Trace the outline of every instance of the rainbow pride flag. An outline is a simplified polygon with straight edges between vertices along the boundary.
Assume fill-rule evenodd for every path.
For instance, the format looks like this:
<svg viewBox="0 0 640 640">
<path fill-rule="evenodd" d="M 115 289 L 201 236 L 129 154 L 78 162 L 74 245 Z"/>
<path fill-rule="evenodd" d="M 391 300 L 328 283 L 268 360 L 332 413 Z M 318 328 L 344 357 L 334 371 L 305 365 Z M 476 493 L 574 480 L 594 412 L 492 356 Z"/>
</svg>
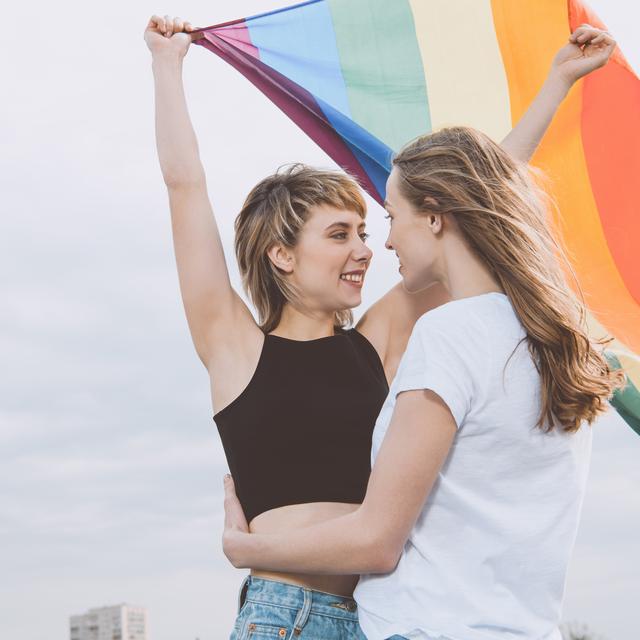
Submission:
<svg viewBox="0 0 640 640">
<path fill-rule="evenodd" d="M 382 203 L 392 154 L 414 137 L 446 125 L 472 125 L 500 142 L 519 120 L 545 80 L 554 55 L 576 27 L 585 22 L 603 28 L 602 22 L 579 0 L 312 0 L 286 8 L 200 29 L 202 37 L 194 42 L 214 52 L 244 75 L 343 168 L 356 177 L 373 198 Z M 613 398 L 614 407 L 640 434 L 640 263 L 636 246 L 640 239 L 640 82 L 618 48 L 609 64 L 578 82 L 561 107 L 531 163 L 546 171 L 561 214 L 555 223 L 561 232 L 590 312 L 590 328 L 594 337 L 615 336 L 609 348 L 611 362 L 626 369 L 629 386 Z"/>
</svg>

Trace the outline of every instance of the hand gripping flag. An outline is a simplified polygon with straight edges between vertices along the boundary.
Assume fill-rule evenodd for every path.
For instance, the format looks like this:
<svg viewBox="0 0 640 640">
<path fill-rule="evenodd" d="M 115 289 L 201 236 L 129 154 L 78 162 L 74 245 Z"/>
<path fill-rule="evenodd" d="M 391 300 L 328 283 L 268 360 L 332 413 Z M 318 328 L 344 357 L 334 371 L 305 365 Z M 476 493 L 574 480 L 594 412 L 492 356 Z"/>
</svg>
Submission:
<svg viewBox="0 0 640 640">
<path fill-rule="evenodd" d="M 356 177 L 373 198 L 382 203 L 393 153 L 412 138 L 446 125 L 472 125 L 500 142 L 524 113 L 545 80 L 554 55 L 580 24 L 605 25 L 579 0 L 311 0 L 301 4 L 202 29 L 197 43 L 218 55 L 245 76 L 343 168 Z M 614 336 L 607 355 L 612 366 L 625 368 L 629 384 L 611 400 L 622 417 L 640 434 L 640 262 L 636 246 L 640 238 L 640 82 L 618 48 L 607 65 L 580 80 L 567 96 L 531 162 L 548 174 L 560 215 L 557 223 L 589 310 L 590 332 L 595 337 Z"/>
</svg>

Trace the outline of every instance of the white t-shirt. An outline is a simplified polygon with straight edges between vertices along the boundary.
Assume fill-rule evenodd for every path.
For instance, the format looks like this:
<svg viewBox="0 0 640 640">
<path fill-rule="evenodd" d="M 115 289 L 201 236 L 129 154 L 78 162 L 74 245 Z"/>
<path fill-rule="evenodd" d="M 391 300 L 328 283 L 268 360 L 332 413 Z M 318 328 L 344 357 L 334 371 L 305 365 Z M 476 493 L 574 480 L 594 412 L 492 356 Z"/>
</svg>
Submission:
<svg viewBox="0 0 640 640">
<path fill-rule="evenodd" d="M 393 572 L 362 576 L 353 595 L 358 604 L 360 624 L 368 640 L 382 640 L 397 634 L 413 639 L 493 640 L 506 638 L 560 640 L 559 623 L 568 562 L 575 540 L 591 451 L 591 427 L 585 423 L 572 435 L 556 429 L 547 434 L 535 426 L 540 410 L 540 380 L 527 346 L 524 330 L 506 294 L 489 293 L 453 301 L 424 314 L 416 324 L 373 432 L 372 465 L 390 421 L 399 392 L 431 388 L 449 406 L 458 428 L 453 445 Z"/>
</svg>

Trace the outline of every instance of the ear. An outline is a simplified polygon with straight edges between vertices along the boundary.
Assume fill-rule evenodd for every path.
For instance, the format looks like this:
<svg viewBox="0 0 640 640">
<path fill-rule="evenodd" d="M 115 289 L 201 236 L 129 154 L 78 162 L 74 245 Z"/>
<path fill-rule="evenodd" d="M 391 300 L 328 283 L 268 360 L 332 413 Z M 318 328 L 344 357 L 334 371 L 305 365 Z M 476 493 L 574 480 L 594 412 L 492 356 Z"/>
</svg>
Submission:
<svg viewBox="0 0 640 640">
<path fill-rule="evenodd" d="M 443 226 L 443 214 L 437 213 L 428 213 L 426 216 L 427 225 L 430 231 L 436 235 L 442 232 Z"/>
<path fill-rule="evenodd" d="M 267 252 L 267 254 L 272 263 L 280 270 L 286 273 L 292 273 L 294 263 L 292 254 L 284 247 L 279 244 L 275 244 Z"/>
<path fill-rule="evenodd" d="M 430 196 L 425 196 L 423 199 L 423 204 L 427 210 L 426 214 L 427 223 L 431 231 L 436 234 L 441 231 L 443 222 L 442 218 L 442 214 L 436 213 L 439 208 L 439 202 L 434 198 Z"/>
</svg>

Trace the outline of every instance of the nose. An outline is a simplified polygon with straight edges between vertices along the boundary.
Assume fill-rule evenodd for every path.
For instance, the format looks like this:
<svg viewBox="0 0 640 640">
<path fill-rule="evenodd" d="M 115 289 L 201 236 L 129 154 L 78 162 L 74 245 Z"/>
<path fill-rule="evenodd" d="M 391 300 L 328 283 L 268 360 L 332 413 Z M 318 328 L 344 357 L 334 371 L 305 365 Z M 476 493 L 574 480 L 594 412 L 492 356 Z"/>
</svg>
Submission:
<svg viewBox="0 0 640 640">
<path fill-rule="evenodd" d="M 389 250 L 394 250 L 394 248 L 390 241 L 391 233 L 390 231 L 389 234 L 385 242 L 385 248 Z"/>
<path fill-rule="evenodd" d="M 354 257 L 356 261 L 363 262 L 361 261 L 367 262 L 370 260 L 373 254 L 372 250 L 366 245 L 366 243 L 361 240 L 358 244 L 354 249 Z"/>
</svg>

